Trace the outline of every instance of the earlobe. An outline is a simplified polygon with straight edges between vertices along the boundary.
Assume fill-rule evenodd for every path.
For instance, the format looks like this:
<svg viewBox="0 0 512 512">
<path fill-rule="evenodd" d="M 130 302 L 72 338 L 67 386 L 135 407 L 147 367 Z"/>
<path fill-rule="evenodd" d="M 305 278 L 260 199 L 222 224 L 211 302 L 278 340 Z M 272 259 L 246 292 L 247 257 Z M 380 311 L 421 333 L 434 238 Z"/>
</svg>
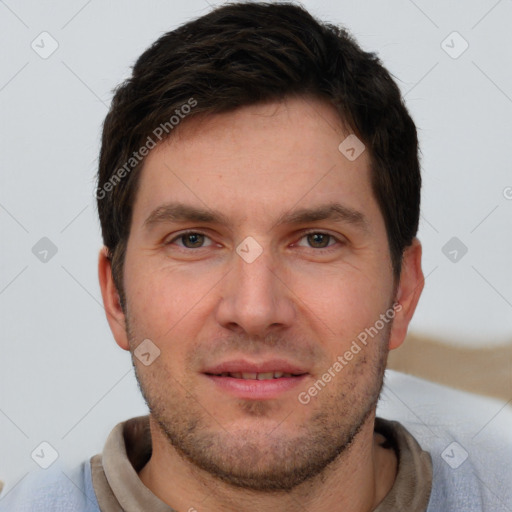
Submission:
<svg viewBox="0 0 512 512">
<path fill-rule="evenodd" d="M 400 305 L 394 309 L 396 313 L 394 318 L 389 341 L 389 349 L 391 350 L 400 346 L 403 342 L 407 333 L 408 326 L 413 316 L 424 286 L 424 278 L 421 266 L 421 262 L 422 248 L 419 240 L 415 238 L 410 246 L 405 249 L 402 261 L 402 267 L 399 284 L 397 290 L 395 302 Z"/>
<path fill-rule="evenodd" d="M 108 249 L 104 247 L 100 250 L 98 264 L 98 275 L 106 316 L 111 330 L 118 345 L 125 350 L 129 350 L 128 336 L 126 330 L 126 321 L 123 309 L 121 306 L 119 294 L 115 285 L 112 274 L 111 262 L 108 256 Z"/>
</svg>

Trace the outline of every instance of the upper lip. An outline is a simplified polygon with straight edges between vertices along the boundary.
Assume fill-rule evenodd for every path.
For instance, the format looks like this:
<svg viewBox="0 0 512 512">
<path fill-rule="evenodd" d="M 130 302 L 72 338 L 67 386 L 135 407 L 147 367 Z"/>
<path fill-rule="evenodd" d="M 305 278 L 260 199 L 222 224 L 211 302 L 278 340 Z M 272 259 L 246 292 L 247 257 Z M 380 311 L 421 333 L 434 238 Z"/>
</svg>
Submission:
<svg viewBox="0 0 512 512">
<path fill-rule="evenodd" d="M 307 371 L 301 366 L 282 359 L 272 359 L 256 362 L 239 359 L 222 362 L 218 364 L 207 367 L 203 372 L 209 374 L 219 375 L 223 373 L 261 373 L 278 372 L 289 373 L 299 375 L 307 373 Z"/>
</svg>

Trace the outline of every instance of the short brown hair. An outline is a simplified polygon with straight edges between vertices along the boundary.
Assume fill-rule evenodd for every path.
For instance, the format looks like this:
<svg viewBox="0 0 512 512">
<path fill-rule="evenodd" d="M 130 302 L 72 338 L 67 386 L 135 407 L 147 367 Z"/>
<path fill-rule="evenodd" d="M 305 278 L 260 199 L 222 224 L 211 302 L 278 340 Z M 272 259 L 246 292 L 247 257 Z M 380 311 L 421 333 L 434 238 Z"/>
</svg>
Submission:
<svg viewBox="0 0 512 512">
<path fill-rule="evenodd" d="M 230 111 L 243 106 L 278 100 L 291 96 L 311 97 L 326 101 L 335 108 L 343 122 L 363 141 L 370 153 L 372 188 L 385 221 L 395 278 L 400 275 L 403 250 L 413 242 L 418 229 L 421 181 L 416 128 L 405 106 L 398 87 L 375 54 L 363 51 L 345 29 L 317 21 L 302 7 L 289 3 L 250 3 L 227 4 L 160 37 L 135 63 L 132 75 L 117 88 L 104 123 L 98 173 L 97 203 L 104 243 L 112 260 L 113 276 L 123 304 L 124 300 L 122 271 L 138 180 L 144 160 L 138 152 L 154 134 L 157 127 L 165 127 L 165 138 L 172 135 L 172 121 L 192 99 L 194 108 L 188 109 L 186 117 Z"/>
</svg>

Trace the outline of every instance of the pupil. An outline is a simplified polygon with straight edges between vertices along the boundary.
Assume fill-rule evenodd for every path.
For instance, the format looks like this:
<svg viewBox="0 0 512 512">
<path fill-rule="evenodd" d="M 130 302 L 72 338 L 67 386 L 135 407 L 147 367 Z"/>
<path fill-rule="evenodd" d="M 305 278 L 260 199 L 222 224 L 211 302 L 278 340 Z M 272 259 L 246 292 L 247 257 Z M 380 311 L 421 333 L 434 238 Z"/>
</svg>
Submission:
<svg viewBox="0 0 512 512">
<path fill-rule="evenodd" d="M 192 233 L 194 234 L 189 234 L 185 235 L 184 240 L 184 245 L 187 247 L 197 247 L 202 245 L 203 239 L 203 235 L 196 233 Z"/>
<path fill-rule="evenodd" d="M 308 235 L 310 245 L 314 247 L 322 247 L 322 248 L 327 246 L 328 238 L 329 237 L 325 235 L 320 233 L 316 233 Z"/>
</svg>

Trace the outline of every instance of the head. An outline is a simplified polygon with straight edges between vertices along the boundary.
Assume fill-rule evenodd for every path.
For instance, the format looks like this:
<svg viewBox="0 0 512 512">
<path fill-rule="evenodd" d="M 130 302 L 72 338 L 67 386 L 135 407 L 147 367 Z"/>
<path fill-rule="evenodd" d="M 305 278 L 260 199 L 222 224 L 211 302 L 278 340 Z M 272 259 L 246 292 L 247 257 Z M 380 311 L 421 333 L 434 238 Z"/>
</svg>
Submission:
<svg viewBox="0 0 512 512">
<path fill-rule="evenodd" d="M 420 178 L 416 129 L 402 101 L 398 87 L 375 55 L 362 50 L 345 30 L 320 23 L 295 4 L 228 4 L 159 38 L 136 62 L 132 75 L 116 91 L 104 125 L 96 194 L 105 247 L 100 256 L 100 283 L 111 328 L 119 345 L 131 352 L 139 383 L 153 418 L 172 448 L 190 463 L 234 485 L 254 489 L 289 489 L 315 476 L 347 450 L 362 428 L 371 423 L 382 382 L 388 350 L 402 343 L 422 288 L 421 249 L 416 237 L 420 200 Z M 242 369 L 249 373 L 286 372 L 275 384 L 252 394 L 238 385 Z M 142 341 L 150 339 L 151 355 L 144 363 L 135 356 Z M 354 159 L 342 143 L 350 136 L 364 150 Z M 349 351 L 353 357 L 339 361 Z"/>
</svg>

